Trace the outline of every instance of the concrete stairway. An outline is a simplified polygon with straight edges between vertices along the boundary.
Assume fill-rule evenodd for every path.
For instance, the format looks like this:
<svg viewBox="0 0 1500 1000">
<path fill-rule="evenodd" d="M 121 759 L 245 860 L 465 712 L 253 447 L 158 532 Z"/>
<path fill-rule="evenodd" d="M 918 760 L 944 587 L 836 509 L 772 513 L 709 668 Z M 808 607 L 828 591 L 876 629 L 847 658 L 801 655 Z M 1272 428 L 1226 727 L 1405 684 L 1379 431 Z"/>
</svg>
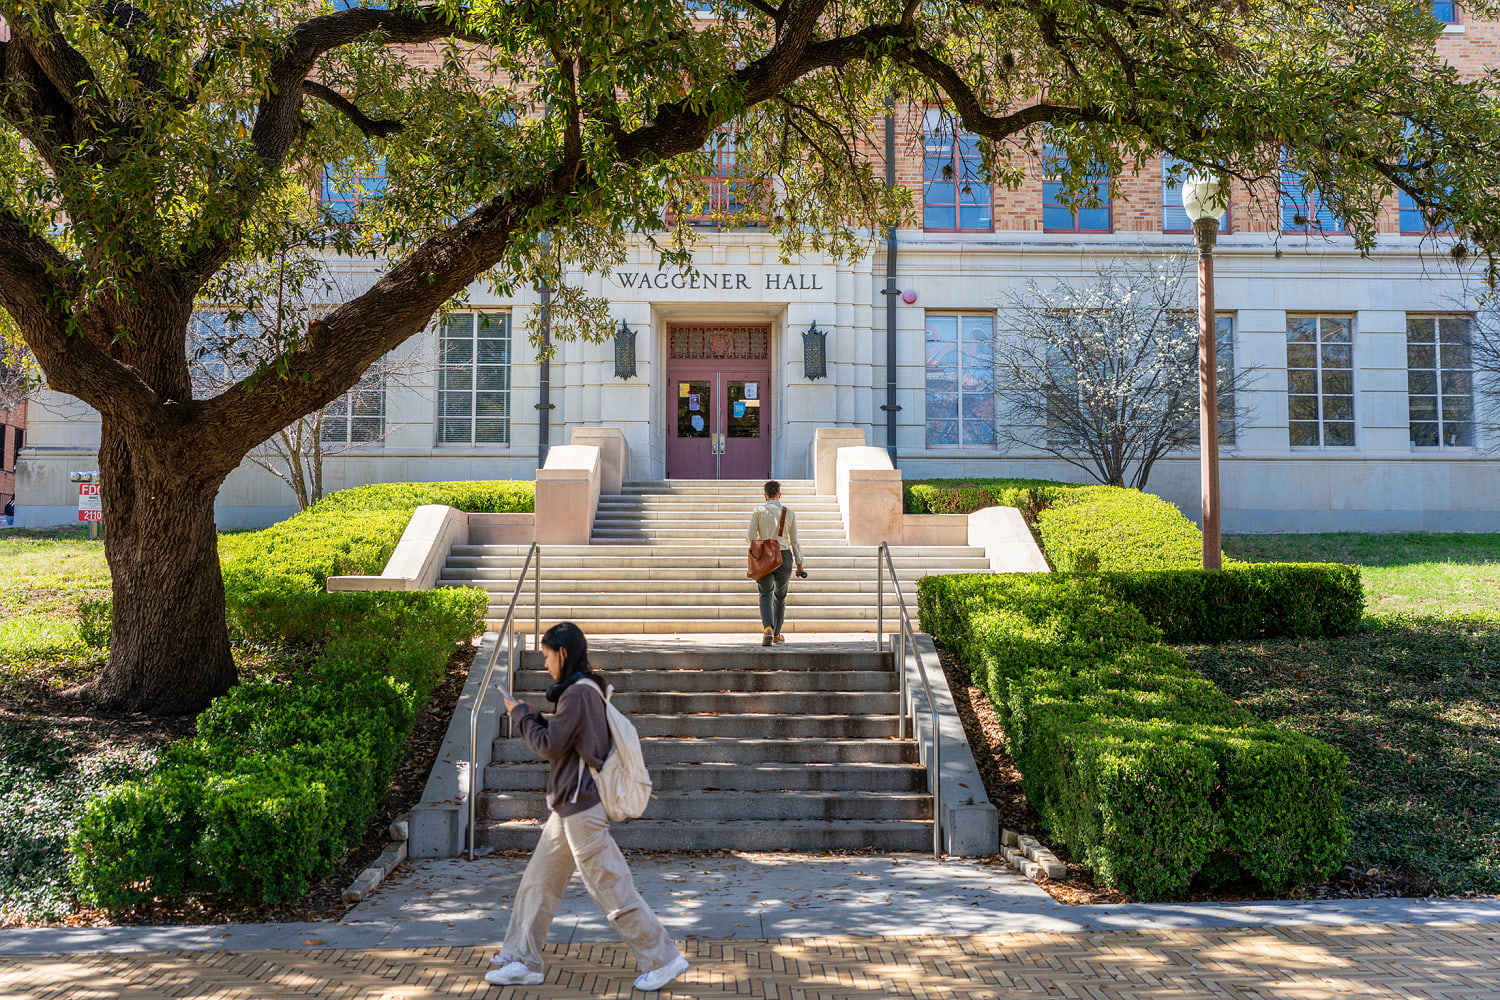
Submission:
<svg viewBox="0 0 1500 1000">
<path fill-rule="evenodd" d="M 759 482 L 671 480 L 627 483 L 620 494 L 600 497 L 591 546 L 545 546 L 542 551 L 542 613 L 548 621 L 573 620 L 591 635 L 658 633 L 759 633 L 756 587 L 745 576 L 745 531 L 751 509 L 762 500 Z M 846 545 L 836 497 L 814 494 L 810 480 L 783 483 L 783 501 L 795 512 L 809 580 L 792 580 L 784 631 L 788 633 L 873 632 L 876 626 L 877 549 Z M 454 545 L 438 585 L 478 587 L 490 593 L 489 628 L 499 628 L 527 547 L 514 545 Z M 989 565 L 981 549 L 962 547 L 897 547 L 891 552 L 914 614 L 914 581 L 926 574 L 988 571 Z M 532 588 L 528 582 L 517 605 L 517 621 L 524 624 L 531 618 Z M 886 606 L 888 627 L 896 611 L 888 589 Z"/>
<path fill-rule="evenodd" d="M 932 802 L 914 742 L 897 738 L 898 692 L 891 656 L 863 645 L 815 643 L 764 648 L 749 644 L 649 648 L 605 639 L 590 643 L 592 664 L 616 687 L 615 704 L 637 725 L 656 788 L 645 816 L 613 828 L 622 847 L 664 850 L 825 850 L 867 848 L 890 851 L 930 849 Z M 478 807 L 476 844 L 489 849 L 526 849 L 534 846 L 545 807 L 546 766 L 519 738 L 496 739 Z M 534 651 L 523 654 L 514 693 L 539 710 L 551 709 L 543 694 L 550 679 Z"/>
</svg>

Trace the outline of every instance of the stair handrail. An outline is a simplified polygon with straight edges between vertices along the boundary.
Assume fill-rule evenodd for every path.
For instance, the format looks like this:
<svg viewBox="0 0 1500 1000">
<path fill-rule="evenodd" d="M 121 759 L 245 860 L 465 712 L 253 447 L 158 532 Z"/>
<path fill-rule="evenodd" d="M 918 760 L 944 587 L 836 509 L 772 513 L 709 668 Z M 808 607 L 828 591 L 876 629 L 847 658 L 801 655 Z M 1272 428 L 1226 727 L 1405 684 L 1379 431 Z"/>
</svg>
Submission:
<svg viewBox="0 0 1500 1000">
<path fill-rule="evenodd" d="M 894 652 L 899 684 L 898 738 L 905 739 L 907 718 L 910 711 L 913 734 L 921 742 L 916 726 L 915 700 L 910 696 L 906 667 L 907 653 L 911 653 L 916 662 L 932 719 L 932 747 L 931 764 L 933 800 L 933 857 L 942 857 L 941 821 L 942 811 L 941 729 L 938 708 L 922 657 L 916 645 L 915 631 L 894 566 L 888 542 L 882 541 L 877 552 L 877 651 L 884 651 L 884 574 L 889 572 L 900 618 L 901 626 Z"/>
<path fill-rule="evenodd" d="M 540 632 L 540 607 L 541 553 L 539 543 L 532 542 L 515 585 L 501 630 L 507 653 L 506 692 L 513 692 L 516 669 L 516 650 L 512 625 L 519 596 L 535 559 L 536 572 L 532 577 L 534 590 L 533 603 L 534 618 L 533 649 L 539 648 Z M 471 709 L 469 723 L 470 747 L 468 778 L 469 784 L 467 799 L 467 851 L 469 861 L 474 860 L 476 802 L 480 786 L 478 761 L 478 721 L 498 658 L 501 643 L 497 640 L 490 654 L 482 682 Z"/>
</svg>

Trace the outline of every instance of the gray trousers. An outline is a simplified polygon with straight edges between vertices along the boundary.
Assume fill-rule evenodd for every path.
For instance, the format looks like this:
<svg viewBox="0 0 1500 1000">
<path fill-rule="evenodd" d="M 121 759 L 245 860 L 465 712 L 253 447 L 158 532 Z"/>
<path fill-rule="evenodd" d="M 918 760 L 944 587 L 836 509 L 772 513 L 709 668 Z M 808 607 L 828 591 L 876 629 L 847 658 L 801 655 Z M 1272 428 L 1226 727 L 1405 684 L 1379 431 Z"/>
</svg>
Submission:
<svg viewBox="0 0 1500 1000">
<path fill-rule="evenodd" d="M 521 961 L 534 972 L 543 970 L 542 950 L 565 889 L 576 868 L 594 902 L 631 949 L 642 972 L 664 968 L 676 959 L 680 953 L 660 922 L 637 891 L 623 855 L 611 836 L 602 804 L 565 818 L 552 811 L 526 869 L 516 894 L 502 950 L 506 959 Z"/>
<path fill-rule="evenodd" d="M 782 548 L 782 562 L 775 570 L 756 581 L 759 592 L 759 603 L 762 626 L 771 628 L 775 634 L 781 634 L 785 616 L 785 608 L 789 583 L 794 567 L 791 550 Z"/>
</svg>

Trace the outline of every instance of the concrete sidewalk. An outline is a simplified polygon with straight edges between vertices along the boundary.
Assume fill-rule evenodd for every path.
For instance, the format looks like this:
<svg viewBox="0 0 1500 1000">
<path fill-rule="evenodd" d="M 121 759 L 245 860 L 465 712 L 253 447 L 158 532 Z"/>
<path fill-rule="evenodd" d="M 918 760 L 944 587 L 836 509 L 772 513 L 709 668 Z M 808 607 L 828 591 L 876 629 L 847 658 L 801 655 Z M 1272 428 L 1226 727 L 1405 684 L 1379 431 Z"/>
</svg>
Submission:
<svg viewBox="0 0 1500 1000">
<path fill-rule="evenodd" d="M 1061 905 L 1004 865 L 969 859 L 935 861 L 922 855 L 636 854 L 630 858 L 639 885 L 693 963 L 660 997 L 852 1000 L 899 997 L 969 1000 L 1080 997 L 1096 1000 L 1319 1000 L 1323 998 L 1458 1000 L 1500 1000 L 1500 900 L 1414 900 L 1072 907 Z M 398 1000 L 632 997 L 636 965 L 575 879 L 555 924 L 542 986 L 494 988 L 484 982 L 525 858 L 429 861 L 404 869 L 341 922 L 184 927 L 0 930 L 0 997 L 33 1000 L 256 1000 L 292 996 L 312 1000 Z"/>
<path fill-rule="evenodd" d="M 1399 899 L 1314 902 L 1273 901 L 1232 904 L 1138 904 L 1071 906 L 1059 903 L 1004 864 L 986 859 L 934 859 L 920 854 L 800 855 L 766 853 L 666 854 L 631 852 L 630 861 L 639 889 L 676 939 L 724 940 L 1036 933 L 1065 934 L 1089 931 L 1463 923 L 1500 926 L 1500 899 L 1437 900 Z M 525 864 L 525 857 L 428 860 L 403 868 L 340 922 L 159 927 L 13 929 L 0 932 L 0 956 L 117 952 L 488 947 L 503 939 L 509 904 Z M 554 924 L 551 940 L 558 945 L 617 940 L 575 876 Z"/>
</svg>

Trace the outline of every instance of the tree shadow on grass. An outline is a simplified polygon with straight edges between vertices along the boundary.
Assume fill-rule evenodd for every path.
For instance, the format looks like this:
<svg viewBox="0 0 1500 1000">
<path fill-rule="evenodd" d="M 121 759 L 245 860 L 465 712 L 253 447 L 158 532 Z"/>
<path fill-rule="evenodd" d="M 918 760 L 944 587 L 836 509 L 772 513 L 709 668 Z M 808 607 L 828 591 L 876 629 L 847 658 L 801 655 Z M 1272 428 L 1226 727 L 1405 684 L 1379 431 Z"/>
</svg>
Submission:
<svg viewBox="0 0 1500 1000">
<path fill-rule="evenodd" d="M 1329 639 L 1290 639 L 1189 648 L 1192 664 L 1257 716 L 1321 738 L 1341 749 L 1349 759 L 1350 785 L 1345 797 L 1352 835 L 1348 859 L 1354 868 L 1400 872 L 1443 893 L 1500 891 L 1500 623 L 1477 618 L 1404 616 L 1372 619 L 1352 635 Z"/>
</svg>

